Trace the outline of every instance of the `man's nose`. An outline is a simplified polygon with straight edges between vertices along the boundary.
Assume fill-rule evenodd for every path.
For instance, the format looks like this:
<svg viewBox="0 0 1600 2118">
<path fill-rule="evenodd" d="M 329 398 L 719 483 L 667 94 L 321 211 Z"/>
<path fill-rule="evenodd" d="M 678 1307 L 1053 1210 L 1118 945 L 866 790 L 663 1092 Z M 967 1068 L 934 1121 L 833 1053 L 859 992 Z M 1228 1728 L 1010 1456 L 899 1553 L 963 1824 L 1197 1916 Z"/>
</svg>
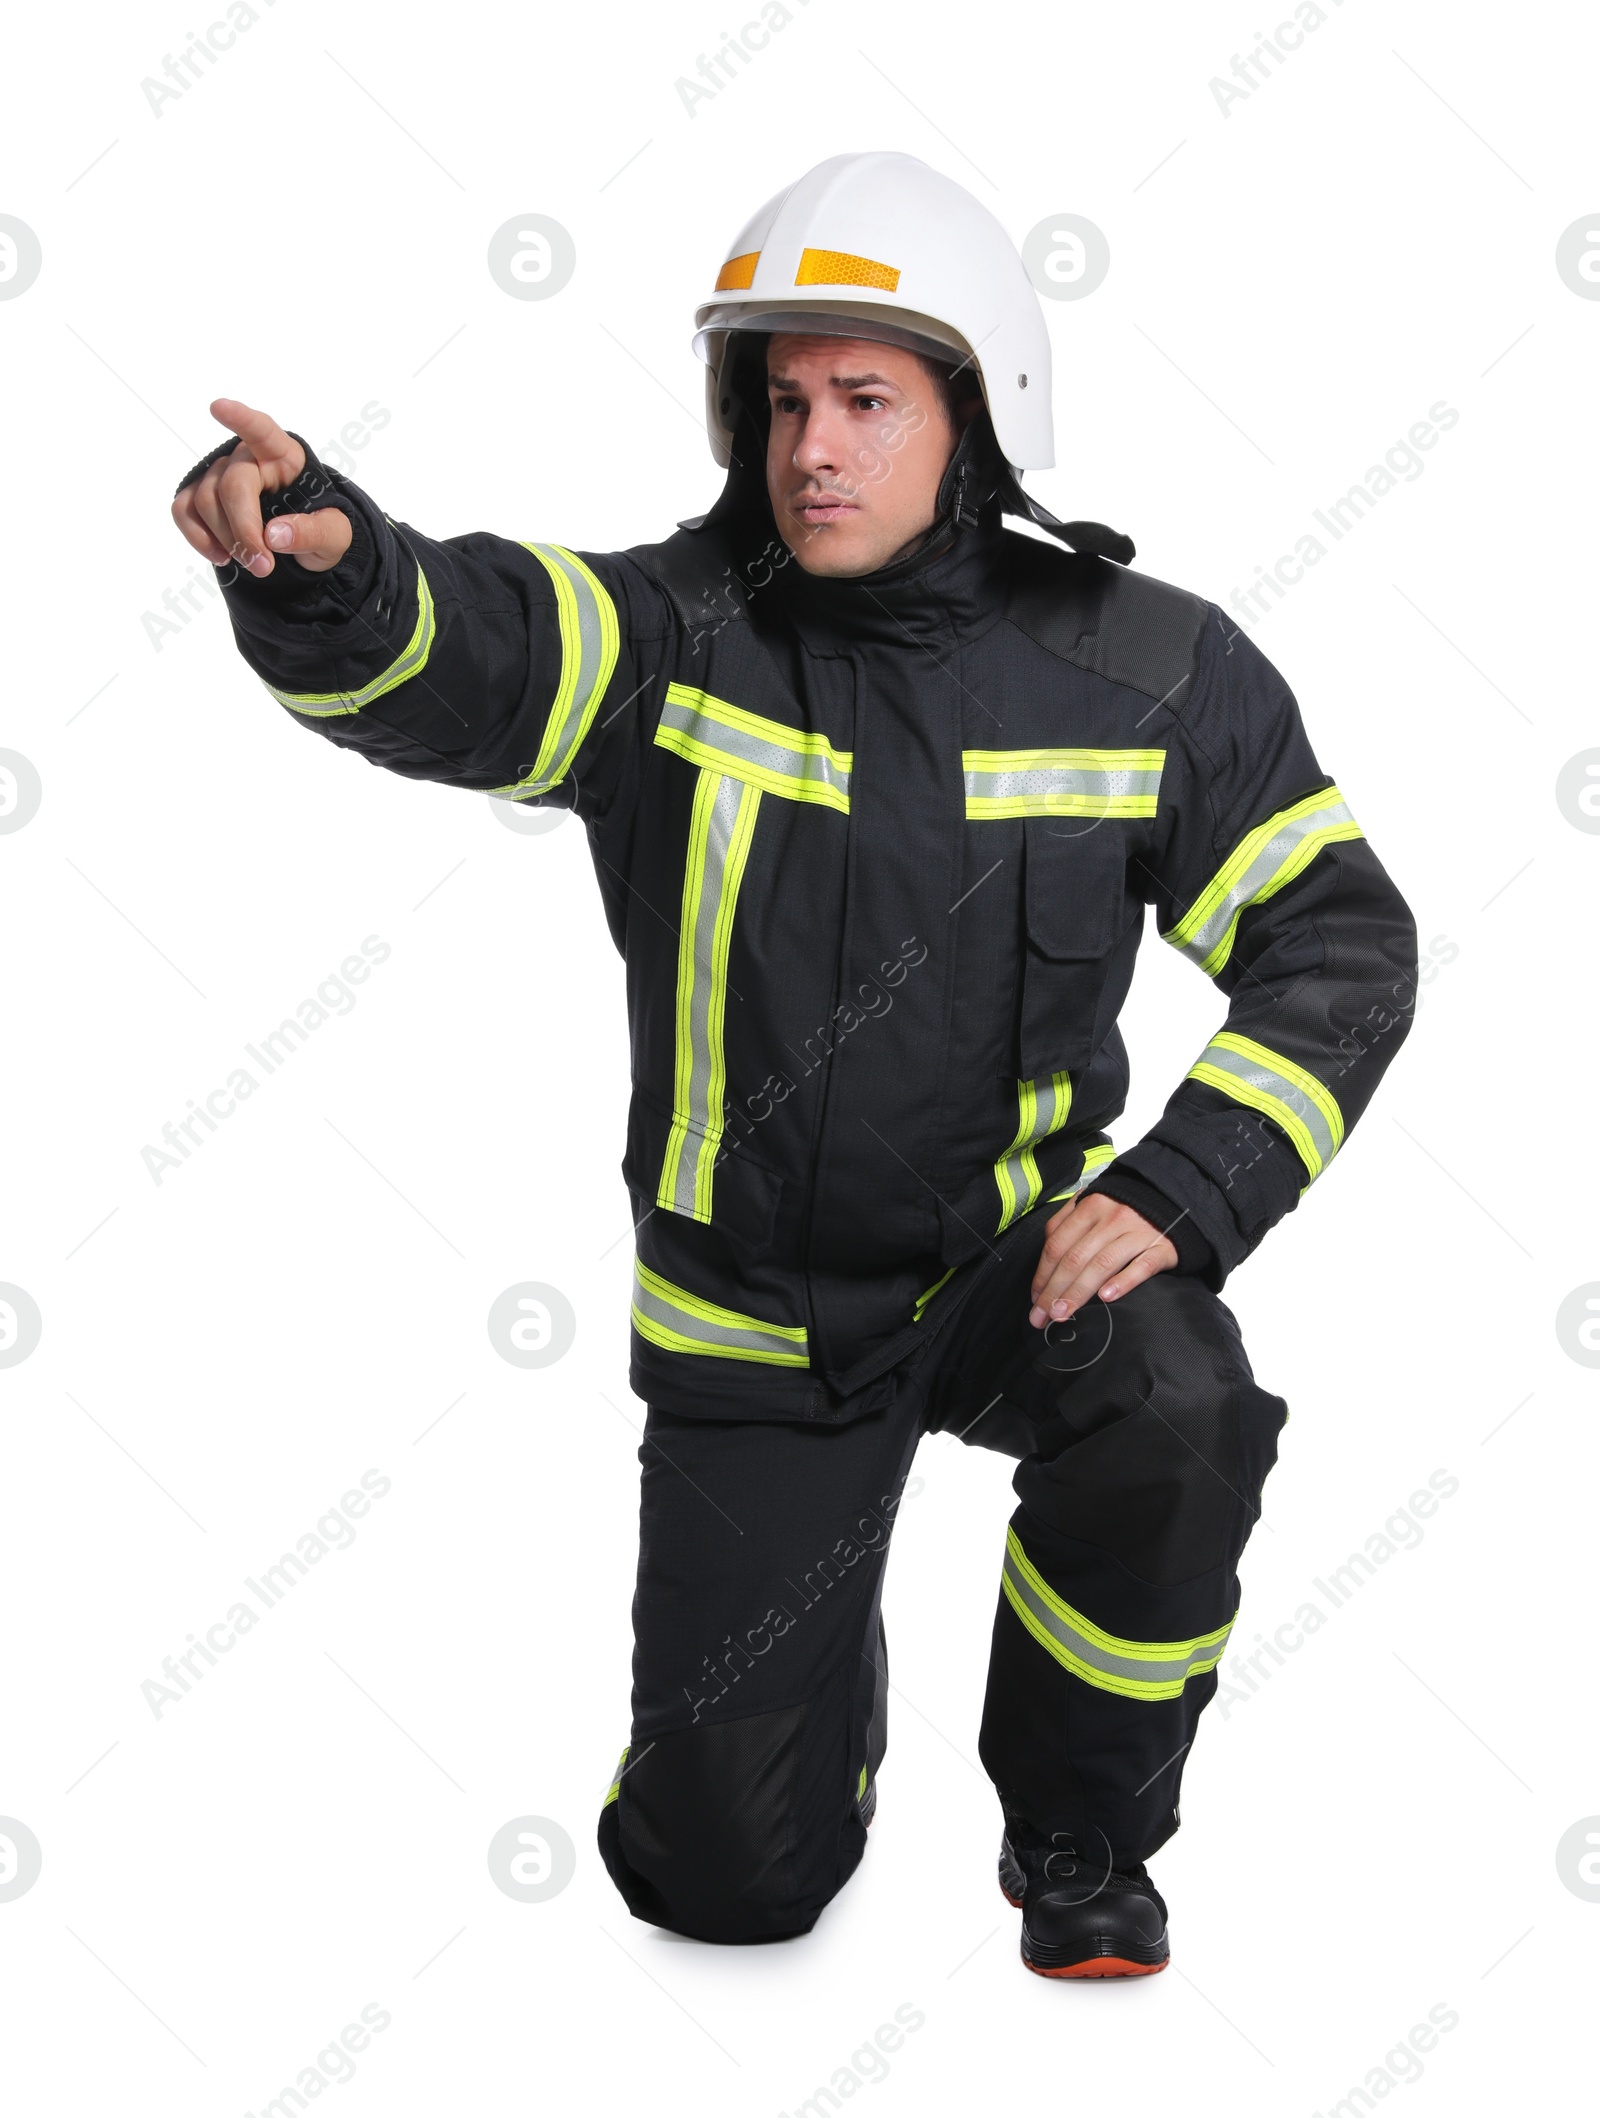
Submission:
<svg viewBox="0 0 1600 2118">
<path fill-rule="evenodd" d="M 827 416 L 812 412 L 808 417 L 795 446 L 794 462 L 801 470 L 813 475 L 837 471 L 842 461 L 836 423 Z"/>
</svg>

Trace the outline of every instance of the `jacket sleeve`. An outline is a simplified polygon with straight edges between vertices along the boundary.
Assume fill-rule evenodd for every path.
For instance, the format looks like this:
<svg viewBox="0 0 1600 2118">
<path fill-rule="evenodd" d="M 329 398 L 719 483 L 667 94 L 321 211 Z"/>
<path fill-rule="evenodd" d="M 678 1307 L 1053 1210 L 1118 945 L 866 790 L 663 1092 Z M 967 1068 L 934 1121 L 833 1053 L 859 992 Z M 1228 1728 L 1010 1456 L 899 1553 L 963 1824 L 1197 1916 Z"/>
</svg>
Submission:
<svg viewBox="0 0 1600 2118">
<path fill-rule="evenodd" d="M 1228 1016 L 1172 1095 L 1159 1122 L 1093 1186 L 1116 1197 L 1120 1170 L 1191 1217 L 1214 1254 L 1207 1277 L 1217 1287 L 1330 1164 L 1409 1030 L 1416 999 L 1416 934 L 1411 914 L 1310 747 L 1295 700 L 1278 672 L 1220 611 L 1207 619 L 1192 684 L 1169 733 L 1154 853 L 1144 880 L 1165 940 L 1210 977 L 1228 1002 Z"/>
<path fill-rule="evenodd" d="M 357 485 L 326 468 L 307 450 L 307 466 L 291 488 L 263 499 L 264 516 L 336 505 L 352 520 L 352 545 L 336 567 L 315 574 L 282 557 L 264 580 L 234 565 L 218 570 L 239 651 L 269 692 L 302 726 L 403 776 L 503 795 L 510 800 L 573 808 L 586 822 L 604 821 L 636 778 L 640 681 L 669 622 L 663 605 L 639 570 L 615 556 L 582 555 L 555 544 L 523 544 L 482 532 L 435 541 L 386 516 Z"/>
</svg>

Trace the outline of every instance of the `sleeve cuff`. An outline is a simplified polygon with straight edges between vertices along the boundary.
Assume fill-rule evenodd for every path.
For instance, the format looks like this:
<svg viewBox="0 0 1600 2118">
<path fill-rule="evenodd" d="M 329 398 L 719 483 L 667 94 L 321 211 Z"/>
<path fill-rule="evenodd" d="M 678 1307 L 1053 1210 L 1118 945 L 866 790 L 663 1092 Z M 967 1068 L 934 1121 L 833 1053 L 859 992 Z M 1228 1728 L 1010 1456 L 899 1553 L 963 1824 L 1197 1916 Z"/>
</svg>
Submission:
<svg viewBox="0 0 1600 2118">
<path fill-rule="evenodd" d="M 305 438 L 288 430 L 306 457 L 300 474 L 289 487 L 262 496 L 263 523 L 285 514 L 306 513 L 333 506 L 345 514 L 351 525 L 351 545 L 334 567 L 315 572 L 297 564 L 291 555 L 278 558 L 270 575 L 260 579 L 237 564 L 218 569 L 226 588 L 244 592 L 255 604 L 306 619 L 339 622 L 364 603 L 375 583 L 380 560 L 371 524 L 357 488 L 343 489 L 343 481 L 322 464 Z M 192 468 L 178 486 L 179 493 L 198 480 L 210 465 L 236 448 L 239 438 L 230 437 Z"/>
<path fill-rule="evenodd" d="M 1078 1194 L 1079 1200 L 1099 1193 L 1129 1207 L 1167 1235 L 1179 1254 L 1175 1269 L 1180 1275 L 1203 1277 L 1214 1273 L 1217 1261 L 1212 1246 L 1190 1215 L 1145 1179 L 1113 1164 L 1090 1186 Z"/>
</svg>

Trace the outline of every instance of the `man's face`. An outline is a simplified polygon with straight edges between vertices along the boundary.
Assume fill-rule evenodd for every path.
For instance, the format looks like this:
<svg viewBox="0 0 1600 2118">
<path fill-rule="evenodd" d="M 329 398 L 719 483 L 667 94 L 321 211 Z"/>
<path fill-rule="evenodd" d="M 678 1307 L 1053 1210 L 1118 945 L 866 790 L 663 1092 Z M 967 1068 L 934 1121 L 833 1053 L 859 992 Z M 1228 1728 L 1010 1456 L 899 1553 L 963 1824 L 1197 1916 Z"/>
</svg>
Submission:
<svg viewBox="0 0 1600 2118">
<path fill-rule="evenodd" d="M 934 523 L 936 494 L 959 435 L 932 372 L 916 355 L 903 349 L 858 339 L 777 334 L 768 343 L 768 376 L 771 424 L 767 455 L 767 488 L 779 533 L 807 573 L 848 577 L 873 572 L 910 548 Z"/>
</svg>

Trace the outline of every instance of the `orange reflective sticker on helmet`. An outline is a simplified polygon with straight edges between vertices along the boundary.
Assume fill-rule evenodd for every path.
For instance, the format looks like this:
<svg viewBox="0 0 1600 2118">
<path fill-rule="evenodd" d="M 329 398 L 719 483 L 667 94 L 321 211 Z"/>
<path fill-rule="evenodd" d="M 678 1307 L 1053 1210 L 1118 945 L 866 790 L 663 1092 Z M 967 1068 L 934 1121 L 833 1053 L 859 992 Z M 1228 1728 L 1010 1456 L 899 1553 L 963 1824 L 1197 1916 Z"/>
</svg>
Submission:
<svg viewBox="0 0 1600 2118">
<path fill-rule="evenodd" d="M 716 279 L 714 291 L 744 291 L 751 287 L 760 252 L 754 251 L 731 258 L 724 263 Z"/>
<path fill-rule="evenodd" d="M 798 286 L 826 284 L 866 286 L 892 292 L 897 290 L 900 277 L 900 269 L 857 255 L 824 249 L 804 248 L 794 284 Z"/>
</svg>

